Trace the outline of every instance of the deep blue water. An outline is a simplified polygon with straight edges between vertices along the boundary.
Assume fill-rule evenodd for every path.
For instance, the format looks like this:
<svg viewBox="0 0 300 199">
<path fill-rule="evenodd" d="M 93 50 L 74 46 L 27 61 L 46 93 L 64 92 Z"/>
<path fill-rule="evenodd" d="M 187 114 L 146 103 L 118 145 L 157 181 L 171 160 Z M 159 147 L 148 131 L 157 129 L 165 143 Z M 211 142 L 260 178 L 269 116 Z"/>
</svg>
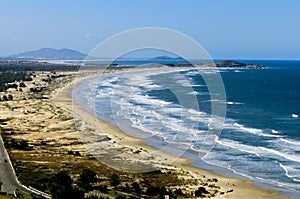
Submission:
<svg viewBox="0 0 300 199">
<path fill-rule="evenodd" d="M 102 76 L 85 82 L 74 91 L 74 98 L 92 111 L 94 110 L 98 117 L 112 122 L 130 133 L 151 139 L 152 135 L 162 137 L 166 143 L 176 143 L 179 148 L 196 152 L 202 151 L 206 139 L 211 137 L 215 145 L 205 156 L 199 155 L 202 160 L 212 165 L 216 165 L 252 179 L 281 186 L 283 190 L 291 190 L 297 195 L 300 191 L 300 77 L 300 61 L 243 60 L 242 62 L 251 63 L 258 63 L 268 68 L 262 69 L 206 69 L 202 70 L 188 69 L 173 69 Z M 212 109 L 212 103 L 219 104 L 226 107 L 226 117 L 222 132 L 211 135 L 207 134 L 210 124 Z M 217 74 L 221 74 L 226 93 L 226 101 L 212 101 L 212 95 L 203 78 L 212 78 Z M 150 133 L 146 135 L 140 134 L 135 130 L 139 130 Z M 87 88 L 96 88 L 92 92 Z"/>
</svg>

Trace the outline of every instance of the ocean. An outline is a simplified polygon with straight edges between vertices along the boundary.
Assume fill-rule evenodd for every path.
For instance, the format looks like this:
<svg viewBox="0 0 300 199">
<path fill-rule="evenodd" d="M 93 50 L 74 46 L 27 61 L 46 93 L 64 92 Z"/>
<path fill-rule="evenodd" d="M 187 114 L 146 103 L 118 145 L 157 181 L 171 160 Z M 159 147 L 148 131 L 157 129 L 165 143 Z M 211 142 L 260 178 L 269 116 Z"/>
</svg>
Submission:
<svg viewBox="0 0 300 199">
<path fill-rule="evenodd" d="M 241 176 L 253 180 L 263 186 L 270 186 L 296 198 L 300 196 L 300 61 L 258 60 L 242 60 L 239 62 L 260 64 L 267 68 L 261 69 L 194 69 L 190 68 L 182 69 L 163 69 L 150 71 L 105 75 L 85 81 L 73 91 L 73 97 L 75 101 L 80 103 L 101 119 L 109 121 L 133 135 L 150 139 L 148 144 L 175 154 L 200 159 L 193 164 L 202 167 L 203 162 L 209 168 L 217 171 L 222 169 L 230 174 Z M 203 154 L 203 146 L 208 135 L 212 113 L 212 104 L 219 104 L 226 108 L 225 122 L 221 132 L 213 135 L 213 147 L 207 147 L 208 151 Z M 214 95 L 206 84 L 205 78 L 213 77 L 216 73 L 221 75 L 226 93 L 226 101 L 213 100 Z M 172 147 L 162 147 L 172 143 Z"/>
</svg>

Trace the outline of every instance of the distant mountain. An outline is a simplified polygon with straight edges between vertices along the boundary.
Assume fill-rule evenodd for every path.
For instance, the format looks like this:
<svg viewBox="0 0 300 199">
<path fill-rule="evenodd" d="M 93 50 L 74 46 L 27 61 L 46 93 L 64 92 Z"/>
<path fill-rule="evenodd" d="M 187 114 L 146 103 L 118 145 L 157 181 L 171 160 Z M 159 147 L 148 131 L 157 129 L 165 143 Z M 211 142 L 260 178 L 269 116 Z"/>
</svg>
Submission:
<svg viewBox="0 0 300 199">
<path fill-rule="evenodd" d="M 185 60 L 181 57 L 171 57 L 164 55 L 165 56 L 160 56 L 152 58 L 154 60 L 175 60 L 173 59 L 178 60 Z"/>
<path fill-rule="evenodd" d="M 69 49 L 60 49 L 46 48 L 42 48 L 42 49 L 31 51 L 26 52 L 10 56 L 10 57 L 14 58 L 23 59 L 84 59 L 87 55 L 77 51 Z"/>
</svg>

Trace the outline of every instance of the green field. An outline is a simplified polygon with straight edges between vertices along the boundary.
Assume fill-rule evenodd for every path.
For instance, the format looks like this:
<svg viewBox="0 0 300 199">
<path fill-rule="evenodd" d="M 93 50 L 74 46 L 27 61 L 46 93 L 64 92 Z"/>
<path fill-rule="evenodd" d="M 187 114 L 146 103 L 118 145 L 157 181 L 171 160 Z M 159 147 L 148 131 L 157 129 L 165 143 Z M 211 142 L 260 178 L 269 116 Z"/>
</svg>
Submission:
<svg viewBox="0 0 300 199">
<path fill-rule="evenodd" d="M 14 199 L 14 197 L 2 195 L 0 195 L 0 199 Z"/>
</svg>

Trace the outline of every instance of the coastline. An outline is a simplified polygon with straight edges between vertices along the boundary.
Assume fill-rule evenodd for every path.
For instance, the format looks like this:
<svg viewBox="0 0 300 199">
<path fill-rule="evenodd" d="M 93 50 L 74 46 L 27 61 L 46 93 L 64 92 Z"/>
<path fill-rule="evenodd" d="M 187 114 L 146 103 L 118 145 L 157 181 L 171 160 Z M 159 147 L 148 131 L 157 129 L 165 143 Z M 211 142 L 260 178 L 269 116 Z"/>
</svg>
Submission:
<svg viewBox="0 0 300 199">
<path fill-rule="evenodd" d="M 253 181 L 245 179 L 232 177 L 226 175 L 213 172 L 209 170 L 191 166 L 194 161 L 195 160 L 182 157 L 178 157 L 164 151 L 159 150 L 156 148 L 145 144 L 148 140 L 132 136 L 107 121 L 100 120 L 86 110 L 82 105 L 74 103 L 73 102 L 71 95 L 74 85 L 74 81 L 64 87 L 57 90 L 51 99 L 56 105 L 73 114 L 74 118 L 78 120 L 84 120 L 85 125 L 91 128 L 95 127 L 95 123 L 97 129 L 92 129 L 96 132 L 101 132 L 102 135 L 108 136 L 112 139 L 110 143 L 114 143 L 114 147 L 126 148 L 123 150 L 130 150 L 143 149 L 142 152 L 131 158 L 139 158 L 150 155 L 156 157 L 150 161 L 151 164 L 155 164 L 159 167 L 166 167 L 170 166 L 169 164 L 165 164 L 165 159 L 170 160 L 176 160 L 170 164 L 178 168 L 207 177 L 205 178 L 217 178 L 218 180 L 217 185 L 228 190 L 232 190 L 234 191 L 218 197 L 231 199 L 236 198 L 288 198 L 288 197 L 280 195 L 280 191 L 260 187 L 253 184 Z M 91 75 L 86 77 L 82 77 L 76 80 L 77 82 L 75 86 L 83 82 L 84 80 L 95 77 L 95 75 Z M 83 136 L 86 138 L 91 135 L 84 134 Z M 129 71 L 119 71 L 122 72 L 131 72 Z M 106 143 L 103 144 L 107 147 Z M 82 130 L 80 133 L 84 133 Z M 94 133 L 93 136 L 97 136 Z M 88 139 L 93 139 L 94 137 Z"/>
</svg>

